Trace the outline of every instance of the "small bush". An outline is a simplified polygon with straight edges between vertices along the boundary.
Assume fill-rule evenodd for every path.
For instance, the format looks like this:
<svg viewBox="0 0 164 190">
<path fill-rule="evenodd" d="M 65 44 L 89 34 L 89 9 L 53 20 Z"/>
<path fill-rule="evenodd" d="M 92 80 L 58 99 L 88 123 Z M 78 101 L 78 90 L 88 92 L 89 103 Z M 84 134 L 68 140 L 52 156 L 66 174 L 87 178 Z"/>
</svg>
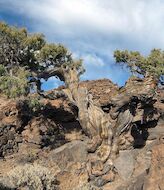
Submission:
<svg viewBox="0 0 164 190">
<path fill-rule="evenodd" d="M 28 96 L 27 98 L 19 99 L 17 102 L 17 109 L 20 110 L 24 111 L 26 110 L 28 112 L 29 116 L 38 115 L 36 114 L 40 113 L 41 110 L 44 109 L 44 105 L 40 102 L 40 98 L 37 96 Z"/>
<path fill-rule="evenodd" d="M 28 106 L 32 113 L 33 112 L 37 112 L 41 110 L 42 110 L 43 106 L 44 105 L 40 102 L 39 97 L 29 97 L 29 98 L 25 100 Z"/>
<path fill-rule="evenodd" d="M 27 164 L 23 166 L 19 166 L 15 167 L 12 171 L 10 171 L 6 177 L 7 180 L 9 184 L 10 184 L 15 188 L 21 188 L 25 187 L 29 189 L 30 190 L 56 190 L 57 188 L 56 183 L 57 185 L 57 182 L 54 175 L 50 172 L 50 170 L 44 167 L 37 164 L 31 165 L 33 164 Z"/>
<path fill-rule="evenodd" d="M 6 74 L 6 71 L 4 66 L 2 65 L 0 65 L 0 76 L 2 76 Z"/>
<path fill-rule="evenodd" d="M 14 98 L 22 96 L 26 96 L 29 92 L 29 86 L 27 78 L 28 78 L 29 74 L 29 72 L 24 70 L 25 69 L 19 69 L 16 71 L 15 72 L 13 76 L 12 75 L 4 74 L 5 70 L 4 72 L 3 67 L 0 67 L 0 91 L 4 94 L 9 98 Z"/>
</svg>

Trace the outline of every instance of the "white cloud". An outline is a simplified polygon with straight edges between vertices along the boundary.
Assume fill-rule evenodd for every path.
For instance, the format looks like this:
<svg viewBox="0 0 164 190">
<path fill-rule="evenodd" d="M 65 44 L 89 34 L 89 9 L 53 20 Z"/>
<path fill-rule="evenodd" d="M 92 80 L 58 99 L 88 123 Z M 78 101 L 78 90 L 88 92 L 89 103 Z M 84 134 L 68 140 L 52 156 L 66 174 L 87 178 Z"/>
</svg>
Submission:
<svg viewBox="0 0 164 190">
<path fill-rule="evenodd" d="M 18 0 L 2 0 L 2 5 L 9 5 L 10 1 L 10 9 L 15 7 L 15 11 L 20 11 L 20 12 L 38 20 L 45 24 L 50 25 L 54 27 L 56 24 L 60 31 L 61 27 L 69 29 L 72 34 L 76 34 L 76 31 L 82 32 L 80 33 L 91 31 L 97 33 L 99 32 L 106 35 L 111 32 L 125 34 L 129 34 L 130 32 L 134 32 L 133 34 L 137 34 L 142 35 L 149 32 L 148 36 L 155 32 L 161 33 L 156 29 L 161 29 L 164 31 L 162 24 L 164 17 L 164 2 L 160 0 L 152 1 L 154 0 L 89 0 L 30 0 L 26 1 Z"/>
<path fill-rule="evenodd" d="M 26 1 L 18 0 L 0 0 L 0 6 L 3 8 L 9 9 L 29 18 L 33 21 L 32 25 L 33 31 L 40 31 L 45 33 L 49 41 L 54 41 L 63 43 L 75 53 L 80 52 L 78 55 L 84 59 L 86 67 L 90 69 L 87 73 L 89 77 L 93 74 L 93 70 L 99 66 L 105 71 L 98 74 L 102 79 L 106 72 L 106 68 L 113 69 L 113 67 L 110 62 L 114 49 L 127 49 L 138 50 L 144 53 L 148 53 L 153 48 L 164 48 L 164 36 L 163 38 L 164 28 L 163 24 L 164 20 L 164 1 L 160 0 L 81 0 L 30 0 Z M 114 70 L 112 75 L 116 78 L 116 74 Z M 119 74 L 116 80 L 121 81 Z M 120 69 L 116 70 L 120 73 Z"/>
</svg>

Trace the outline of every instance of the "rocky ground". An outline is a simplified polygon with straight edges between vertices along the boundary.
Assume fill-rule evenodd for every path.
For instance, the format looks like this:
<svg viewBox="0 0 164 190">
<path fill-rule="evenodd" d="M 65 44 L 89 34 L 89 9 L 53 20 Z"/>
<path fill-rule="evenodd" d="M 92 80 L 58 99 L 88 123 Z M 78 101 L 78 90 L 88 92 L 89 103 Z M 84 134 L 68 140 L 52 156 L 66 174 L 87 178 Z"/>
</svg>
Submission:
<svg viewBox="0 0 164 190">
<path fill-rule="evenodd" d="M 8 100 L 2 97 L 0 99 L 0 179 L 1 185 L 0 189 L 14 189 L 21 184 L 25 186 L 17 189 L 27 189 L 25 182 L 32 178 L 32 183 L 36 183 L 36 189 L 40 190 L 45 189 L 78 190 L 160 190 L 164 189 L 164 100 L 164 90 L 156 90 L 153 100 L 151 98 L 150 102 L 137 106 L 135 115 L 133 119 L 133 124 L 131 129 L 128 133 L 124 135 L 120 144 L 120 149 L 119 153 L 114 161 L 112 172 L 100 162 L 89 163 L 91 155 L 87 149 L 88 138 L 82 129 L 78 120 L 78 109 L 65 97 L 52 100 L 42 99 L 41 102 L 46 106 L 40 112 L 33 115 L 25 107 L 20 109 L 20 105 L 15 100 Z M 127 96 L 125 91 L 136 93 L 134 89 L 137 88 L 139 92 L 142 88 L 142 81 L 137 83 L 140 86 L 128 85 L 124 88 L 120 88 L 109 80 L 105 79 L 94 81 L 85 81 L 79 85 L 86 86 L 89 92 L 93 97 L 94 104 L 102 109 L 107 115 L 110 111 L 111 105 L 120 95 Z M 40 180 L 43 181 L 44 185 L 40 185 Z"/>
</svg>

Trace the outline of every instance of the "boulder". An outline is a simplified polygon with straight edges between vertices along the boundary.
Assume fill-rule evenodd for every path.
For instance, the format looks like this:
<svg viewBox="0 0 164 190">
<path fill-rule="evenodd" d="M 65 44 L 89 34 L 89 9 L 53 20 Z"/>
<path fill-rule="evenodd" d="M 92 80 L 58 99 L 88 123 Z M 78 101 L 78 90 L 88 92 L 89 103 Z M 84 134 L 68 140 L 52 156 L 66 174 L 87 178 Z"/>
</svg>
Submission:
<svg viewBox="0 0 164 190">
<path fill-rule="evenodd" d="M 126 181 L 127 180 L 130 178 L 133 172 L 134 168 L 134 159 L 131 151 L 125 150 L 127 151 L 120 151 L 119 156 L 114 162 L 114 165 L 117 170 L 118 173 L 122 179 Z"/>
<path fill-rule="evenodd" d="M 54 162 L 56 162 L 58 166 L 59 166 L 61 170 L 63 170 L 67 167 L 70 162 L 86 162 L 87 160 L 87 148 L 85 143 L 77 140 L 78 141 L 73 141 L 69 143 L 67 143 L 62 146 L 51 151 L 49 155 L 49 159 Z"/>
<path fill-rule="evenodd" d="M 149 133 L 148 140 L 154 140 L 159 138 L 164 137 L 164 125 L 158 125 L 154 128 L 149 128 L 148 131 Z"/>
</svg>

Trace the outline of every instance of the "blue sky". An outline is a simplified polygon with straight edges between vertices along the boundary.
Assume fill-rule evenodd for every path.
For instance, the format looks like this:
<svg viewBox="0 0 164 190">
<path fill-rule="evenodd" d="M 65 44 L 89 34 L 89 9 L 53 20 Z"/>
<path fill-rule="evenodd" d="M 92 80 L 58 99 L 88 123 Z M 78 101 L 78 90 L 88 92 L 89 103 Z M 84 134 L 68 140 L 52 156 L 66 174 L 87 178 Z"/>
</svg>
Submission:
<svg viewBox="0 0 164 190">
<path fill-rule="evenodd" d="M 120 49 L 137 50 L 147 55 L 152 48 L 164 48 L 164 0 L 82 0 L 13 0 L 0 0 L 0 19 L 16 26 L 25 26 L 31 32 L 41 32 L 45 34 L 47 40 L 50 42 L 62 43 L 73 52 L 74 57 L 81 58 L 84 60 L 84 65 L 86 69 L 86 73 L 82 76 L 82 80 L 105 78 L 111 79 L 114 83 L 118 83 L 121 87 L 128 78 L 129 74 L 127 70 L 122 68 L 114 63 L 113 52 L 116 49 Z M 55 88 L 59 83 L 53 78 L 43 84 L 44 89 Z"/>
</svg>

